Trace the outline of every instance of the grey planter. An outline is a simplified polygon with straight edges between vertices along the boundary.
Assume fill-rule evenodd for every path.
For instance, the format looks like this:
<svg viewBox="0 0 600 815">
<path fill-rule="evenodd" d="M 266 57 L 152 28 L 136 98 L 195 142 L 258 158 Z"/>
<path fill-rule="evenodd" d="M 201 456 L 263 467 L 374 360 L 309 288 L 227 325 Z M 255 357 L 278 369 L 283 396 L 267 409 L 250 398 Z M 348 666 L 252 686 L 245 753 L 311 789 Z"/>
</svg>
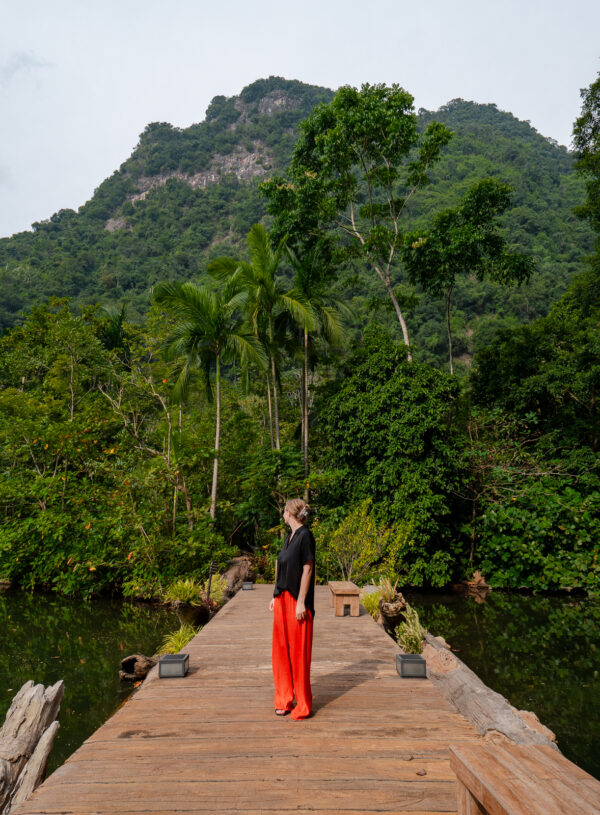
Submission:
<svg viewBox="0 0 600 815">
<path fill-rule="evenodd" d="M 159 663 L 159 678 L 184 677 L 187 673 L 189 665 L 189 654 L 169 654 L 161 657 Z"/>
<path fill-rule="evenodd" d="M 426 667 L 426 661 L 422 656 L 413 654 L 397 654 L 396 659 L 396 668 L 399 675 L 404 678 L 427 678 Z"/>
</svg>

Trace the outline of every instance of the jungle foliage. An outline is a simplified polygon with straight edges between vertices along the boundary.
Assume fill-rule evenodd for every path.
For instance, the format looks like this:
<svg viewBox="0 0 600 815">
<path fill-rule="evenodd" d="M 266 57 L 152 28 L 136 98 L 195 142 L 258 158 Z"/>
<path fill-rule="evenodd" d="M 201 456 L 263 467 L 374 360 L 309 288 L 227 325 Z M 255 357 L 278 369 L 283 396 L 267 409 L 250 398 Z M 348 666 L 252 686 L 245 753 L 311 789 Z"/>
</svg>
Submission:
<svg viewBox="0 0 600 815">
<path fill-rule="evenodd" d="M 341 235 L 338 214 L 351 205 L 337 175 L 325 194 L 310 182 L 298 188 L 318 195 L 325 210 L 303 210 L 293 229 L 282 228 L 291 210 L 270 196 L 270 234 L 257 179 L 239 180 L 223 157 L 254 155 L 281 174 L 293 151 L 299 122 L 318 107 L 303 131 L 313 140 L 343 119 L 344 105 L 367 106 L 376 119 L 385 113 L 388 91 L 343 89 L 339 94 L 273 78 L 255 83 L 233 99 L 215 98 L 203 123 L 181 131 L 164 124 L 148 125 L 134 154 L 79 212 L 63 212 L 0 245 L 7 331 L 0 339 L 0 579 L 84 596 L 109 591 L 140 597 L 162 597 L 171 586 L 205 582 L 211 560 L 220 571 L 238 550 L 250 552 L 263 579 L 271 579 L 282 528 L 281 512 L 285 498 L 308 493 L 314 507 L 318 578 L 399 579 L 403 585 L 440 586 L 480 569 L 493 586 L 557 589 L 578 586 L 599 593 L 600 488 L 597 396 L 600 383 L 600 253 L 582 260 L 592 249 L 591 228 L 570 213 L 577 204 L 593 226 L 597 143 L 590 137 L 581 142 L 576 176 L 573 156 L 497 108 L 455 100 L 434 115 L 444 128 L 431 127 L 431 114 L 411 111 L 412 97 L 398 89 L 410 129 L 407 147 L 393 159 L 418 171 L 428 134 L 437 134 L 439 154 L 395 231 L 375 226 L 368 245 L 379 252 L 386 241 L 398 241 L 398 255 L 388 270 L 393 299 L 371 272 L 372 261 Z M 350 186 L 356 202 L 368 195 L 369 185 L 357 176 Z M 406 316 L 410 347 L 399 331 L 394 299 Z M 404 175 L 368 169 L 395 189 Z M 382 191 L 372 184 L 374 196 L 361 217 L 377 212 Z M 198 181 L 202 173 L 218 173 L 216 155 L 222 171 L 218 183 Z M 447 366 L 450 335 L 456 367 Z"/>
</svg>

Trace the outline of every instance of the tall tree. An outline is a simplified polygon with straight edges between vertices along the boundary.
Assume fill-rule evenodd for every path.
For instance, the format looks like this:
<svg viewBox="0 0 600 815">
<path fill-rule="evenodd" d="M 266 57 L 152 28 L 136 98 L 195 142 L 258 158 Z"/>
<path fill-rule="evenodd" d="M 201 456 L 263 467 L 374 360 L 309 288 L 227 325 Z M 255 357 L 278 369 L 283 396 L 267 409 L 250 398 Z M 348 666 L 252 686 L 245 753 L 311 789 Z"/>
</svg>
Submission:
<svg viewBox="0 0 600 815">
<path fill-rule="evenodd" d="M 212 397 L 211 374 L 214 366 L 216 399 L 215 450 L 211 496 L 210 515 L 214 521 L 216 514 L 217 490 L 221 424 L 221 364 L 239 360 L 243 363 L 251 362 L 263 368 L 266 364 L 265 354 L 258 340 L 244 325 L 242 309 L 247 297 L 246 292 L 240 288 L 239 276 L 234 275 L 227 283 L 222 292 L 214 292 L 190 282 L 161 283 L 154 288 L 155 302 L 176 318 L 176 325 L 166 344 L 165 351 L 168 358 L 181 360 L 179 374 L 173 390 L 173 399 L 180 400 L 189 386 L 190 378 L 194 370 L 200 370 L 204 377 L 207 394 Z"/>
<path fill-rule="evenodd" d="M 508 185 L 493 179 L 484 179 L 471 187 L 457 207 L 444 210 L 433 218 L 430 229 L 407 233 L 401 252 L 402 259 L 412 282 L 416 282 L 431 296 L 444 298 L 450 372 L 454 372 L 451 325 L 451 299 L 459 274 L 471 274 L 481 280 L 486 276 L 505 284 L 526 282 L 533 270 L 533 261 L 529 256 L 510 250 L 507 242 L 498 230 L 498 217 L 510 206 L 511 190 Z"/>
<path fill-rule="evenodd" d="M 315 322 L 312 310 L 298 291 L 288 289 L 278 274 L 284 248 L 284 239 L 273 250 L 268 232 L 262 224 L 254 224 L 247 237 L 250 259 L 249 263 L 236 258 L 222 257 L 211 261 L 207 266 L 208 272 L 216 278 L 228 280 L 234 279 L 244 288 L 246 295 L 245 308 L 254 334 L 265 347 L 269 362 L 271 382 L 267 376 L 268 401 L 270 401 L 270 389 L 272 385 L 275 440 L 275 449 L 281 450 L 279 419 L 279 400 L 278 389 L 279 375 L 278 360 L 287 323 L 291 320 L 302 327 L 314 328 Z"/>
<path fill-rule="evenodd" d="M 312 332 L 307 325 L 303 326 L 301 401 L 302 418 L 301 427 L 301 446 L 303 459 L 305 483 L 305 500 L 309 501 L 309 407 L 310 403 L 309 382 L 310 359 L 314 354 L 314 339 L 316 334 L 332 345 L 340 345 L 346 337 L 343 327 L 343 318 L 350 315 L 349 309 L 341 300 L 331 293 L 331 268 L 327 255 L 321 243 L 315 243 L 297 254 L 289 248 L 287 253 L 295 272 L 295 288 L 312 310 L 315 317 L 315 327 Z"/>
<path fill-rule="evenodd" d="M 573 133 L 573 143 L 578 157 L 576 168 L 585 181 L 587 190 L 587 200 L 578 210 L 578 214 L 588 219 L 596 233 L 600 233 L 600 72 L 598 77 L 588 88 L 582 89 L 581 96 L 583 101 L 581 114 L 575 123 Z"/>
<path fill-rule="evenodd" d="M 397 281 L 396 255 L 402 243 L 401 219 L 411 198 L 428 182 L 428 171 L 452 136 L 452 132 L 440 123 L 431 122 L 423 134 L 419 133 L 411 95 L 397 85 L 364 85 L 360 90 L 347 86 L 340 89 L 330 104 L 319 105 L 302 124 L 286 179 L 275 177 L 261 186 L 269 201 L 269 210 L 275 217 L 275 234 L 315 233 L 333 229 L 338 232 L 341 244 L 350 252 L 366 260 L 378 277 L 391 301 L 402 330 L 405 346 L 411 345 L 407 326 L 395 288 Z"/>
</svg>

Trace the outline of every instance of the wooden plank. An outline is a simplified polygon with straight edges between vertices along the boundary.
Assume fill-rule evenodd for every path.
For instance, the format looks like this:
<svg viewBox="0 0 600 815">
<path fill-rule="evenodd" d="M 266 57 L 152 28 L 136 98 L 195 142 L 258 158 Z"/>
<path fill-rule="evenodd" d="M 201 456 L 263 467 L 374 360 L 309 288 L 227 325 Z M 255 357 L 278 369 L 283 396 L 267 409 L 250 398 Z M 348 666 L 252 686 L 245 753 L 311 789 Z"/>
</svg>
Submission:
<svg viewBox="0 0 600 815">
<path fill-rule="evenodd" d="M 328 586 L 333 593 L 338 594 L 358 595 L 360 591 L 359 587 L 351 581 L 329 581 Z"/>
<path fill-rule="evenodd" d="M 130 757 L 125 761 L 123 755 L 103 760 L 103 774 L 116 782 L 134 777 L 137 782 L 151 781 L 160 775 L 161 783 L 179 780 L 213 782 L 230 780 L 235 777 L 236 781 L 271 781 L 276 777 L 278 781 L 293 782 L 300 776 L 322 781 L 334 778 L 339 781 L 366 780 L 417 781 L 426 777 L 427 781 L 454 781 L 455 777 L 448 758 L 405 761 L 399 760 L 397 756 L 373 757 L 359 755 L 321 756 L 323 760 L 316 767 L 313 757 L 308 755 L 291 758 L 274 754 L 267 763 L 263 757 L 249 756 L 207 756 L 200 762 L 196 756 L 181 757 L 165 756 L 156 753 L 152 756 Z M 96 760 L 90 759 L 67 762 L 55 772 L 49 785 L 61 785 L 84 781 L 93 785 L 105 783 L 98 775 Z"/>
<path fill-rule="evenodd" d="M 543 813 L 547 815 L 563 815 L 570 813 L 581 815 L 598 815 L 600 802 L 600 783 L 550 748 L 506 744 L 498 745 L 463 745 L 451 748 L 451 765 L 459 780 L 492 815 L 504 815 L 516 813 Z M 588 778 L 582 780 L 581 773 Z"/>
<path fill-rule="evenodd" d="M 310 784 L 300 780 L 292 784 L 275 783 L 277 779 L 264 782 L 231 781 L 227 782 L 191 782 L 187 781 L 165 782 L 161 778 L 159 783 L 140 783 L 134 780 L 120 782 L 110 781 L 98 784 L 73 783 L 69 785 L 48 785 L 44 791 L 43 811 L 56 812 L 122 812 L 125 807 L 142 812 L 171 807 L 173 812 L 184 811 L 189 808 L 214 812 L 229 808 L 243 811 L 259 803 L 263 809 L 311 809 L 317 800 L 323 810 L 353 809 L 364 812 L 372 810 L 394 812 L 409 810 L 431 810 L 439 812 L 451 812 L 455 810 L 455 782 L 387 781 L 382 784 L 379 780 L 323 781 L 310 779 Z M 36 802 L 41 796 L 41 789 L 30 798 L 31 809 L 41 809 Z M 28 811 L 27 804 L 22 813 Z"/>
</svg>

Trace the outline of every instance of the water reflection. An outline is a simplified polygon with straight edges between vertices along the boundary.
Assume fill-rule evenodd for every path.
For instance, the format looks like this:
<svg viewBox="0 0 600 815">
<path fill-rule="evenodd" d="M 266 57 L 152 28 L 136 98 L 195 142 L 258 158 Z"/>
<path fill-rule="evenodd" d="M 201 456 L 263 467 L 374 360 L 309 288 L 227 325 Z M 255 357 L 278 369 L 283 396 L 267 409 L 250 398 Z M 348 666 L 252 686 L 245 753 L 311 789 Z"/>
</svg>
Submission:
<svg viewBox="0 0 600 815">
<path fill-rule="evenodd" d="M 66 689 L 60 715 L 60 727 L 50 760 L 51 770 L 63 763 L 66 758 L 113 713 L 131 691 L 131 685 L 120 682 L 118 675 L 119 663 L 123 656 L 136 652 L 153 654 L 165 633 L 175 629 L 179 624 L 175 615 L 165 609 L 107 599 L 84 602 L 39 593 L 9 592 L 0 594 L 0 723 L 4 721 L 5 714 L 16 692 L 29 679 L 48 686 L 64 678 Z"/>
<path fill-rule="evenodd" d="M 506 697 L 515 707 L 534 711 L 543 723 L 556 733 L 560 750 L 569 758 L 600 779 L 600 735 L 597 728 L 600 717 L 600 605 L 599 601 L 492 593 L 485 603 L 478 603 L 472 598 L 457 595 L 429 596 L 406 592 L 407 599 L 418 609 L 423 625 L 434 634 L 445 637 L 460 657 L 489 686 Z"/>
</svg>

